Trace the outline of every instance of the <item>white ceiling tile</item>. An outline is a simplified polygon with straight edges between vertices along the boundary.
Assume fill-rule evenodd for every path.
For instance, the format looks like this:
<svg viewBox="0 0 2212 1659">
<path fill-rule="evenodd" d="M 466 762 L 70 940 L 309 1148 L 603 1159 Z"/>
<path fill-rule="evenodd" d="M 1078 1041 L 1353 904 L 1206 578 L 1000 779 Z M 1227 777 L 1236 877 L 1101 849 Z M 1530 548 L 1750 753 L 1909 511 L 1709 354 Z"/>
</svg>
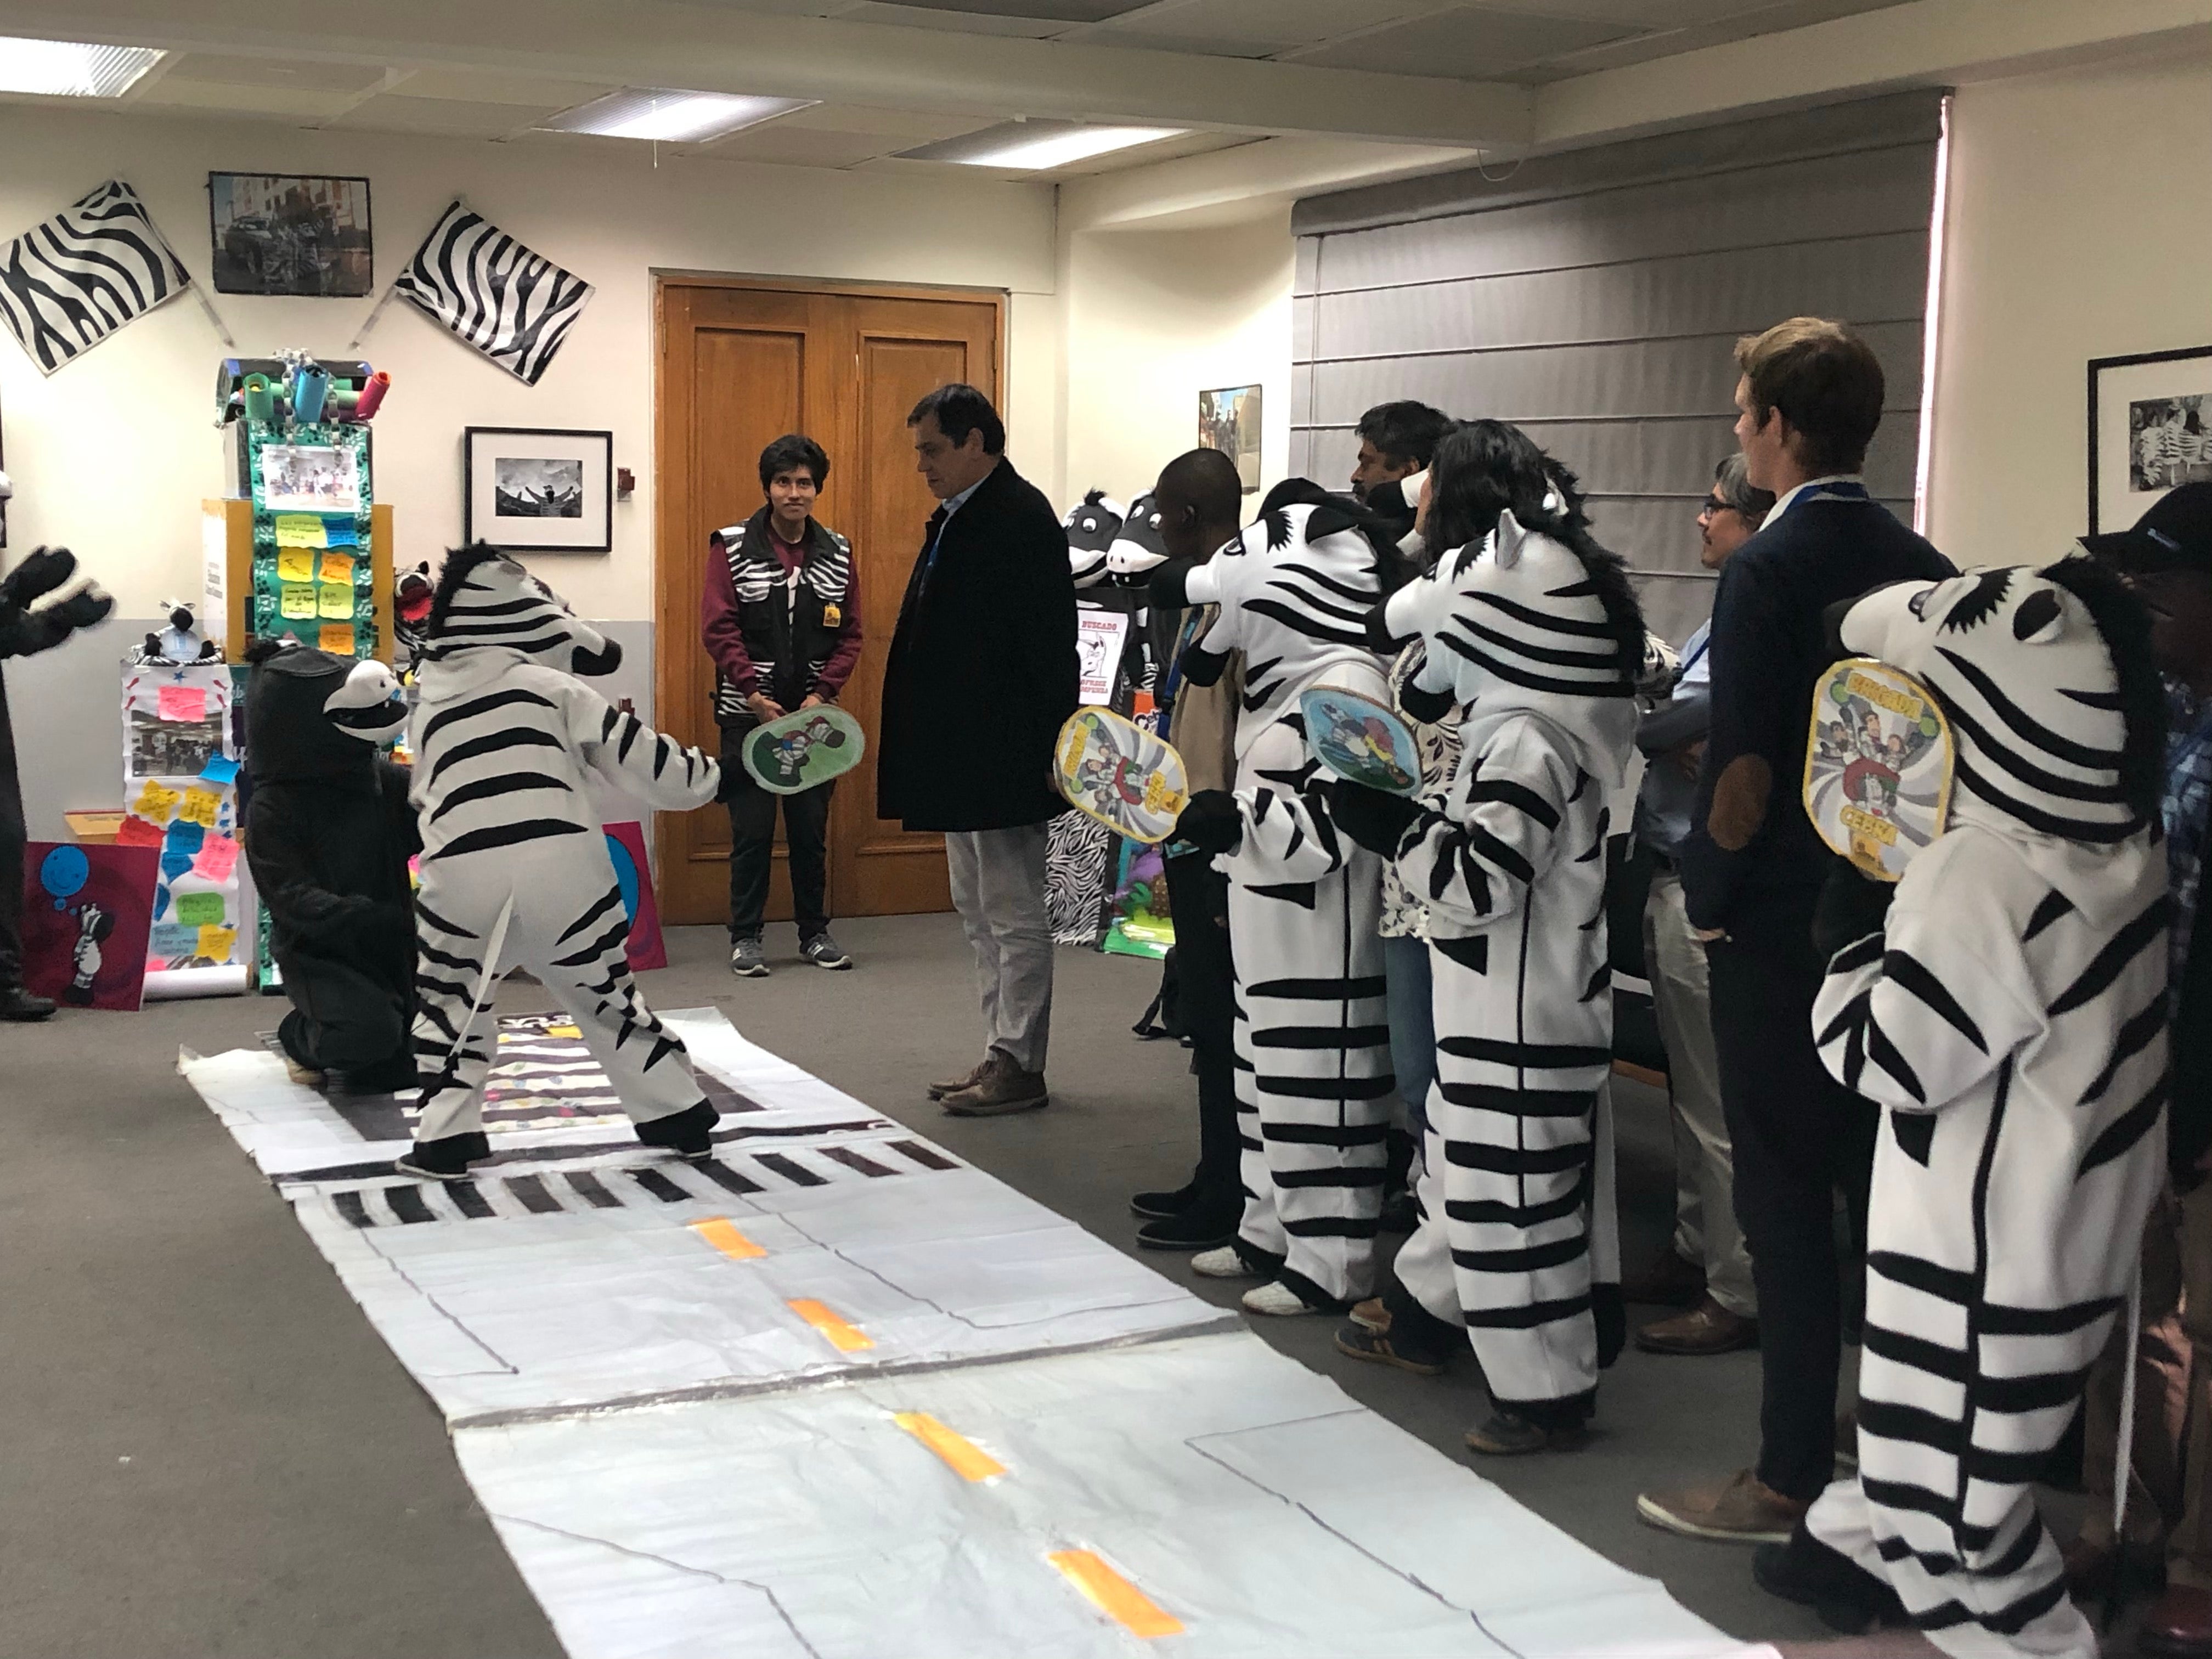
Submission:
<svg viewBox="0 0 2212 1659">
<path fill-rule="evenodd" d="M 382 131 L 487 139 L 502 137 L 555 113 L 566 106 L 546 105 L 536 106 L 406 96 L 391 92 L 371 98 L 330 125 L 339 129 Z"/>
<path fill-rule="evenodd" d="M 1045 39 L 1065 32 L 1073 26 L 1066 21 L 1018 16 L 974 15 L 941 11 L 903 4 L 884 3 L 880 0 L 866 0 L 865 3 L 836 14 L 838 21 L 878 23 L 981 34 Z"/>
<path fill-rule="evenodd" d="M 840 104 L 822 104 L 778 118 L 774 124 L 778 128 L 816 129 L 855 134 L 873 134 L 900 141 L 889 148 L 900 148 L 957 137 L 998 123 L 1002 116 L 945 114 Z"/>
<path fill-rule="evenodd" d="M 478 103 L 510 104 L 534 106 L 573 107 L 620 88 L 619 82 L 587 82 L 462 69 L 429 68 L 413 70 L 393 90 L 407 96 Z"/>
<path fill-rule="evenodd" d="M 241 115 L 285 118 L 296 125 L 333 115 L 353 100 L 356 94 L 334 94 L 312 88 L 272 85 L 248 88 L 236 84 L 182 79 L 172 72 L 131 100 L 132 107 L 150 110 L 164 108 L 234 112 Z"/>
<path fill-rule="evenodd" d="M 849 167 L 885 153 L 903 141 L 872 134 L 859 134 L 817 130 L 791 130 L 780 122 L 740 131 L 709 145 L 695 147 L 692 153 L 702 158 L 835 168 Z"/>
<path fill-rule="evenodd" d="M 161 79 L 181 77 L 188 81 L 246 87 L 318 88 L 331 95 L 349 97 L 380 83 L 385 72 L 381 64 L 337 64 L 187 52 L 170 64 Z"/>
<path fill-rule="evenodd" d="M 1285 49 L 1285 42 L 1266 40 L 1239 40 L 1116 30 L 1111 33 L 1087 33 L 1079 38 L 1084 45 L 1256 60 L 1268 58 Z"/>
<path fill-rule="evenodd" d="M 1001 17 L 1056 21 L 1061 27 L 1091 23 L 1146 6 L 1147 0 L 909 0 L 908 9 L 921 9 L 946 15 L 957 20 L 946 26 L 957 28 L 969 28 L 976 20 Z"/>
<path fill-rule="evenodd" d="M 1141 35 L 1150 41 L 1188 43 L 1166 49 L 1210 50 L 1200 42 L 1266 44 L 1278 49 L 1317 43 L 1437 9 L 1438 0 L 1163 0 L 1082 32 L 1083 38 L 1097 44 L 1134 44 L 1122 37 Z"/>
<path fill-rule="evenodd" d="M 1652 30 L 1685 28 L 1710 22 L 1775 3 L 1775 0 L 1538 0 L 1534 9 L 1601 21 L 1611 21 Z"/>
<path fill-rule="evenodd" d="M 1800 27 L 1838 18 L 1887 9 L 1909 0 L 1784 0 L 1780 3 L 1749 7 L 1726 20 L 1721 26 L 1728 39 L 1741 39 L 1765 33 Z"/>
<path fill-rule="evenodd" d="M 1294 54 L 1300 64 L 1391 73 L 1480 79 L 1505 69 L 1534 64 L 1637 33 L 1633 26 L 1464 5 Z"/>
<path fill-rule="evenodd" d="M 1043 173 L 1028 176 L 1057 178 L 1108 173 L 1183 157 L 1231 149 L 1258 141 L 1243 135 L 1208 132 L 1188 132 L 1174 138 L 1114 152 Z"/>
</svg>

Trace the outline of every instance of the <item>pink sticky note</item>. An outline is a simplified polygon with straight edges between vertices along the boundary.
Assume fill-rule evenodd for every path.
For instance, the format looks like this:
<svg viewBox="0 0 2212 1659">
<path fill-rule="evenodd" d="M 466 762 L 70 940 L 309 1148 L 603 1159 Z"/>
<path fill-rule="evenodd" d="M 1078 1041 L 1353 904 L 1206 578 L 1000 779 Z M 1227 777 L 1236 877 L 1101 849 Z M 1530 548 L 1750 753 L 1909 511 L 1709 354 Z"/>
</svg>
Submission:
<svg viewBox="0 0 2212 1659">
<path fill-rule="evenodd" d="M 229 880 L 240 851 L 238 842 L 231 837 L 216 833 L 206 836 L 192 866 L 194 872 L 210 880 L 220 883 Z"/>
<path fill-rule="evenodd" d="M 162 685 L 158 690 L 158 714 L 162 720 L 198 723 L 206 719 L 206 689 L 197 686 Z"/>
</svg>

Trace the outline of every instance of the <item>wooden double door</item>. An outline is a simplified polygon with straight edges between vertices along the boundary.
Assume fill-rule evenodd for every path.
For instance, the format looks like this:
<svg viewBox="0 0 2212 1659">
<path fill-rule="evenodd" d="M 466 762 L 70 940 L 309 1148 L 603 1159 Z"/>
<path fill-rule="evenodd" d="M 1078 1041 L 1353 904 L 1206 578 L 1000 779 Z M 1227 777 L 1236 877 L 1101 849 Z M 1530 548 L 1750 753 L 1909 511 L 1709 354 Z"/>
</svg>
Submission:
<svg viewBox="0 0 2212 1659">
<path fill-rule="evenodd" d="M 859 582 L 865 647 L 840 701 L 867 733 L 869 758 L 836 784 L 829 830 L 829 908 L 835 916 L 948 910 L 951 907 L 941 836 L 911 833 L 875 814 L 875 763 L 884 666 L 904 588 L 935 502 L 916 471 L 906 416 L 920 397 L 947 381 L 968 381 L 997 400 L 1004 307 L 996 298 L 866 289 L 811 290 L 739 278 L 663 277 L 658 295 L 659 367 L 656 717 L 664 730 L 711 750 L 720 741 L 713 714 L 714 668 L 702 641 L 700 604 L 713 530 L 746 519 L 763 504 L 757 458 L 768 442 L 790 431 L 813 436 L 831 459 L 816 517 L 851 539 Z M 714 923 L 726 920 L 730 832 L 726 812 L 714 808 L 659 817 L 659 908 L 672 923 Z M 790 889 L 780 818 L 768 919 L 791 916 Z"/>
</svg>

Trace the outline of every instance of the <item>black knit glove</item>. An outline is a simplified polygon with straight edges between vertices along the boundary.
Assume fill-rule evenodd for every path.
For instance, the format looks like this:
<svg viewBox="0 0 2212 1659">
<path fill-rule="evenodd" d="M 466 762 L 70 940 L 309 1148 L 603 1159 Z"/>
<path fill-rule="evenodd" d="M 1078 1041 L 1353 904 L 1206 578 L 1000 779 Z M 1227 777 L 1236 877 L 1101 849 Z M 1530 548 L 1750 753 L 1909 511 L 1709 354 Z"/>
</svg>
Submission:
<svg viewBox="0 0 2212 1659">
<path fill-rule="evenodd" d="M 51 608 L 51 614 L 71 630 L 90 627 L 104 620 L 114 609 L 115 602 L 111 595 L 94 585 Z"/>
<path fill-rule="evenodd" d="M 1419 803 L 1411 798 L 1387 793 L 1341 780 L 1330 780 L 1319 786 L 1328 803 L 1330 818 L 1336 827 L 1361 847 L 1386 857 L 1395 857 L 1407 830 L 1421 812 Z"/>
<path fill-rule="evenodd" d="M 1838 860 L 1831 870 L 1818 898 L 1812 926 L 1813 944 L 1824 962 L 1851 944 L 1883 931 L 1888 910 L 1895 892 L 1895 884 L 1866 877 L 1850 864 Z"/>
<path fill-rule="evenodd" d="M 47 549 L 42 545 L 25 558 L 14 572 L 0 581 L 0 608 L 11 605 L 27 609 L 39 599 L 70 580 L 76 574 L 77 560 L 67 548 Z"/>
<path fill-rule="evenodd" d="M 1197 851 L 1208 854 L 1231 854 L 1240 844 L 1243 831 L 1242 815 L 1233 794 L 1226 790 L 1201 790 L 1193 793 L 1178 818 L 1173 835 Z"/>
</svg>

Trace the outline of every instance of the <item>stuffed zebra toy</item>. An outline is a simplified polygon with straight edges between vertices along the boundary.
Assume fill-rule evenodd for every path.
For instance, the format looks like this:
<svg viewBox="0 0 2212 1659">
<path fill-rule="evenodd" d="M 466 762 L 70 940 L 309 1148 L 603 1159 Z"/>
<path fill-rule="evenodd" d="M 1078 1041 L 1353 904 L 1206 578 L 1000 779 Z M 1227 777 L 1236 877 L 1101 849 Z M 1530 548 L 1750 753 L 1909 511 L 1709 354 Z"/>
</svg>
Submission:
<svg viewBox="0 0 2212 1659">
<path fill-rule="evenodd" d="M 1072 579 L 1078 590 L 1096 586 L 1106 578 L 1109 551 L 1124 523 L 1125 509 L 1100 489 L 1092 489 L 1063 517 L 1062 525 L 1067 533 Z"/>
<path fill-rule="evenodd" d="M 2108 572 L 2076 558 L 1878 588 L 1843 615 L 1844 648 L 1905 670 L 1928 688 L 1950 720 L 1956 747 L 1948 828 L 1915 857 L 1893 890 L 1839 870 L 1844 886 L 1889 901 L 1885 919 L 1833 955 L 1813 1015 L 1822 1055 L 1837 1079 L 1886 1109 L 1872 1182 L 1856 1477 L 1830 1486 L 1777 1567 L 1867 1613 L 1902 1611 L 1950 1654 L 2095 1655 L 2095 1637 L 2067 1595 L 2058 1549 L 2039 1519 L 2031 1483 L 2068 1425 L 2131 1285 L 2145 1218 L 2163 1177 L 2167 1047 L 2166 873 L 2158 828 L 2164 709 L 2141 610 Z"/>
<path fill-rule="evenodd" d="M 1195 569 L 1167 567 L 1153 580 L 1155 605 L 1218 606 L 1217 618 L 1182 659 L 1193 684 L 1214 684 L 1233 650 L 1244 652 L 1247 675 L 1235 739 L 1237 763 L 1234 792 L 1200 791 L 1184 816 L 1182 835 L 1201 848 L 1224 853 L 1237 997 L 1234 1040 L 1246 1205 L 1237 1243 L 1194 1258 L 1196 1270 L 1219 1277 L 1259 1274 L 1268 1279 L 1243 1298 L 1252 1311 L 1288 1315 L 1340 1306 L 1370 1292 L 1392 1093 L 1380 940 L 1380 861 L 1335 832 L 1307 750 L 1298 695 L 1324 683 L 1387 702 L 1384 664 L 1365 641 L 1364 614 L 1382 598 L 1384 566 L 1358 507 L 1297 480 L 1273 494 L 1260 519 Z"/>
<path fill-rule="evenodd" d="M 1620 559 L 1596 545 L 1577 521 L 1544 514 L 1525 527 L 1506 511 L 1486 541 L 1445 555 L 1432 576 L 1404 587 L 1376 614 L 1377 630 L 1424 641 L 1427 656 L 1403 693 L 1408 713 L 1435 719 L 1454 701 L 1463 706 L 1461 762 L 1441 806 L 1335 785 L 1339 823 L 1390 855 L 1407 889 L 1427 905 L 1437 1071 L 1430 1097 L 1419 1228 L 1396 1260 L 1398 1287 L 1434 1320 L 1465 1327 L 1497 1407 L 1542 1436 L 1579 1431 L 1617 1332 L 1601 1333 L 1594 1285 L 1605 1285 L 1607 1324 L 1618 1325 L 1618 1267 L 1603 1091 L 1611 1061 L 1612 1014 L 1606 921 L 1607 793 L 1624 783 L 1637 718 L 1632 692 L 1643 666 L 1645 632 Z"/>
<path fill-rule="evenodd" d="M 415 1048 L 422 1090 L 416 1144 L 398 1166 L 404 1173 L 452 1180 L 490 1153 L 481 1124 L 482 1095 L 496 1035 L 487 1008 L 498 980 L 514 968 L 526 968 L 568 1012 L 634 1120 L 640 1139 L 693 1158 L 707 1156 L 716 1115 L 693 1079 L 684 1047 L 643 1002 L 625 962 L 628 917 L 590 792 L 593 772 L 658 809 L 683 810 L 714 800 L 720 781 L 717 762 L 652 731 L 574 678 L 614 672 L 620 647 L 580 619 L 510 556 L 481 543 L 448 556 L 428 617 L 410 736 L 422 846 L 416 902 L 418 968 Z"/>
</svg>

